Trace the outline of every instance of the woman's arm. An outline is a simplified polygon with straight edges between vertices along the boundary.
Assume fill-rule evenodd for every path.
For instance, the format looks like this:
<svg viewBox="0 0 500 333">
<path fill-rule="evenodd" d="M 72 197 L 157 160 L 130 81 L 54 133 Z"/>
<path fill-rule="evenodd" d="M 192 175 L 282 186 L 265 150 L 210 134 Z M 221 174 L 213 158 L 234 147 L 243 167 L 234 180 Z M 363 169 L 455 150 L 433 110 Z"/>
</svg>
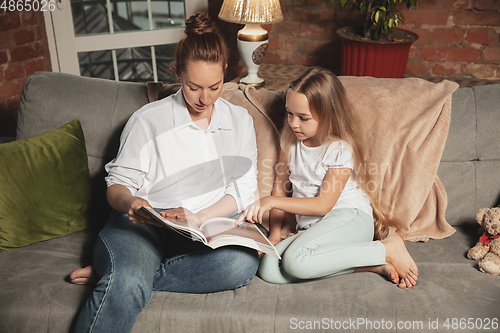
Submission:
<svg viewBox="0 0 500 333">
<path fill-rule="evenodd" d="M 109 186 L 106 192 L 107 199 L 112 208 L 118 212 L 124 214 L 128 214 L 130 220 L 134 223 L 146 223 L 162 227 L 162 225 L 150 217 L 150 215 L 140 210 L 142 206 L 152 207 L 147 201 L 139 197 L 134 197 L 126 186 L 118 184 L 114 184 Z"/>
<path fill-rule="evenodd" d="M 217 202 L 213 205 L 202 210 L 195 214 L 188 210 L 182 207 L 175 208 L 163 211 L 160 214 L 164 217 L 182 219 L 188 219 L 198 224 L 200 224 L 209 219 L 215 217 L 225 217 L 233 215 L 238 209 L 236 201 L 233 196 L 229 195 L 225 195 Z"/>
<path fill-rule="evenodd" d="M 225 217 L 230 216 L 237 212 L 238 209 L 236 201 L 233 196 L 227 194 L 218 201 L 218 202 L 211 206 L 207 208 L 200 211 L 196 214 L 199 218 L 201 222 L 203 222 L 208 219 L 216 217 Z"/>
<path fill-rule="evenodd" d="M 240 142 L 237 155 L 237 162 L 234 166 L 224 165 L 224 169 L 230 166 L 230 169 L 225 171 L 227 179 L 231 174 L 230 180 L 225 189 L 225 193 L 233 196 L 237 204 L 237 208 L 235 211 L 239 212 L 255 200 L 255 194 L 258 188 L 257 181 L 257 154 L 256 137 L 253 123 L 253 119 L 246 111 L 241 117 L 237 123 L 237 130 L 231 131 L 233 136 L 232 140 L 235 142 Z M 231 140 L 231 137 L 226 138 Z M 251 164 L 248 170 L 249 163 Z"/>
<path fill-rule="evenodd" d="M 117 184 L 109 186 L 106 193 L 109 204 L 119 213 L 128 214 L 130 220 L 134 223 L 147 223 L 159 226 L 163 226 L 151 218 L 150 215 L 140 210 L 142 206 L 152 207 L 146 200 L 132 195 L 127 187 Z M 182 207 L 174 208 L 159 213 L 164 217 L 183 219 L 189 219 L 197 223 L 201 223 L 207 219 L 219 216 L 230 216 L 237 210 L 237 206 L 236 202 L 232 196 L 226 195 L 213 205 L 195 214 Z"/>
<path fill-rule="evenodd" d="M 321 186 L 319 193 L 316 197 L 306 198 L 296 198 L 277 196 L 270 196 L 263 198 L 249 206 L 243 213 L 245 219 L 251 222 L 262 223 L 262 217 L 265 212 L 275 208 L 287 212 L 295 214 L 313 216 L 322 216 L 327 214 L 334 206 L 341 194 L 350 176 L 352 170 L 347 168 L 330 168 L 326 173 Z"/>
</svg>

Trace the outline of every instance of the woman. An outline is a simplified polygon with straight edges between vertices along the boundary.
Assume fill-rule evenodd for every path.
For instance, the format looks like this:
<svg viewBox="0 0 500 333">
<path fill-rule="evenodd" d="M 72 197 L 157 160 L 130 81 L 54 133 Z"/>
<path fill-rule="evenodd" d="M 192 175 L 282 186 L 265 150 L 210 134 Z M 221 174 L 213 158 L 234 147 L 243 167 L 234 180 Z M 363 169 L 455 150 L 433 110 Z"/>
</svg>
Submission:
<svg viewBox="0 0 500 333">
<path fill-rule="evenodd" d="M 198 224 L 215 216 L 229 216 L 242 210 L 253 201 L 256 188 L 256 144 L 252 118 L 245 110 L 219 98 L 222 90 L 224 71 L 227 65 L 228 50 L 214 24 L 204 14 L 196 14 L 186 21 L 186 37 L 177 45 L 175 71 L 182 88 L 174 95 L 143 107 L 132 115 L 124 129 L 117 157 L 106 165 L 107 199 L 114 212 L 97 239 L 94 251 L 93 265 L 73 271 L 71 281 L 76 284 L 86 284 L 98 281 L 93 293 L 79 314 L 74 332 L 130 332 L 138 315 L 149 300 L 153 290 L 193 293 L 207 293 L 237 288 L 249 284 L 258 267 L 258 255 L 256 251 L 241 247 L 229 246 L 213 250 L 165 228 L 161 228 L 140 209 L 144 206 L 155 208 L 162 216 L 190 220 Z M 230 178 L 222 166 L 225 156 L 236 156 L 241 160 L 252 161 L 250 169 Z"/>
</svg>

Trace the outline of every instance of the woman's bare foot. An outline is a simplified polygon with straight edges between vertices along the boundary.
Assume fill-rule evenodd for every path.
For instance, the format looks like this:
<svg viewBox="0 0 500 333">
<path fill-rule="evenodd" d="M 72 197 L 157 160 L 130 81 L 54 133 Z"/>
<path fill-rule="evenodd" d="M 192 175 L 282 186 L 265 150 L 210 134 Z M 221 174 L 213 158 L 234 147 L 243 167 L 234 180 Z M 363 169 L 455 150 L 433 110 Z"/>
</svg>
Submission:
<svg viewBox="0 0 500 333">
<path fill-rule="evenodd" d="M 91 265 L 86 267 L 79 269 L 77 269 L 70 274 L 70 279 L 71 283 L 79 285 L 96 285 L 99 279 L 98 276 L 93 269 Z"/>
<path fill-rule="evenodd" d="M 386 258 L 386 262 L 392 264 L 400 278 L 399 285 L 400 288 L 410 288 L 415 285 L 418 278 L 418 270 L 417 266 L 407 250 L 403 240 L 398 234 L 393 233 L 381 241 L 385 248 L 386 252 L 385 256 Z"/>
<path fill-rule="evenodd" d="M 392 264 L 386 263 L 388 264 L 374 266 L 358 267 L 354 269 L 354 272 L 373 272 L 388 278 L 391 281 L 396 284 L 400 283 L 399 282 L 399 276 L 397 272 Z"/>
</svg>

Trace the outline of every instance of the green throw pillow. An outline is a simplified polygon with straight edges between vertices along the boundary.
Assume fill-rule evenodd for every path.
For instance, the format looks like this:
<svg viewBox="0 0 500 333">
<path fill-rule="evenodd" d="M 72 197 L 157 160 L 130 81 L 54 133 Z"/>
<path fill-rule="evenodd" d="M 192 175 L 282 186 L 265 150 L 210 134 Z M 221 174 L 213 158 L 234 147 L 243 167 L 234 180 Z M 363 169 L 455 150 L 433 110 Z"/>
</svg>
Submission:
<svg viewBox="0 0 500 333">
<path fill-rule="evenodd" d="M 6 251 L 38 242 L 62 236 L 85 229 L 88 225 L 88 208 L 90 204 L 90 179 L 84 135 L 79 120 L 74 120 L 60 128 L 27 138 L 0 145 L 0 251 Z"/>
</svg>

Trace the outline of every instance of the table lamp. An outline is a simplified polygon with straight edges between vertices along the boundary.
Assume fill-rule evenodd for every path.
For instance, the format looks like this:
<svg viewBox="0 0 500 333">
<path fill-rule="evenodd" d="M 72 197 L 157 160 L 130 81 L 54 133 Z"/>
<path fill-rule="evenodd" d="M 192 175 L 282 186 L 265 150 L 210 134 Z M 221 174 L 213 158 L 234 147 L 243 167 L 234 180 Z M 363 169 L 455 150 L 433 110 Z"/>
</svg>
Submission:
<svg viewBox="0 0 500 333">
<path fill-rule="evenodd" d="M 247 69 L 248 75 L 240 80 L 240 82 L 258 87 L 263 86 L 265 82 L 257 74 L 259 68 L 268 48 L 268 32 L 259 25 L 283 21 L 279 0 L 224 0 L 220 11 L 218 17 L 222 20 L 233 23 L 245 24 L 244 28 L 238 31 L 237 38 L 237 46 L 243 62 Z"/>
</svg>

